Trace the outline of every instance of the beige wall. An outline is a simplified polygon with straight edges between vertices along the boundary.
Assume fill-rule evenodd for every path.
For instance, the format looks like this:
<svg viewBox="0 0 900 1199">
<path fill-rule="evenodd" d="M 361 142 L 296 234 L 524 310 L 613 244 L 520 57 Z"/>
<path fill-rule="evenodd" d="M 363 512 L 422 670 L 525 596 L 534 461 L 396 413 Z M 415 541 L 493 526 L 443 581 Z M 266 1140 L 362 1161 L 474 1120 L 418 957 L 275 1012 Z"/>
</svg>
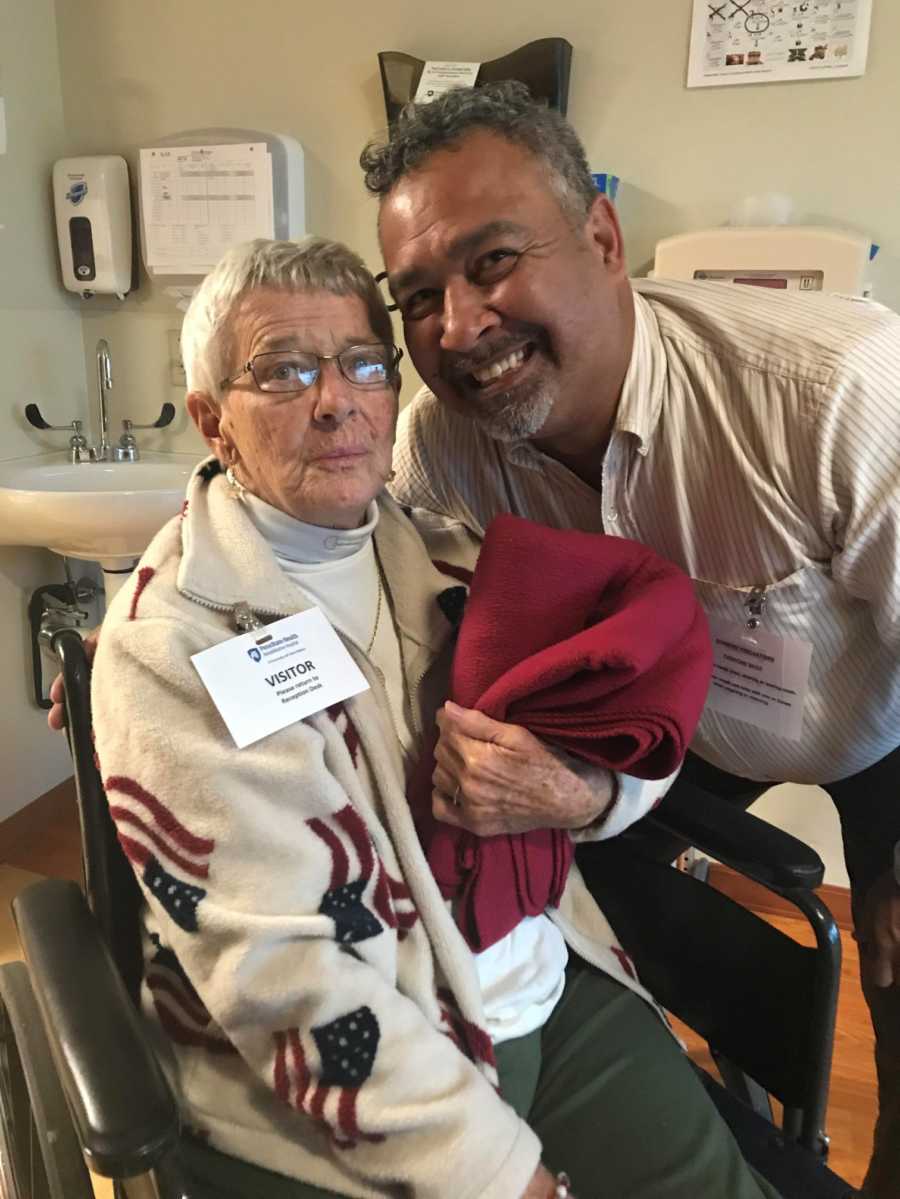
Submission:
<svg viewBox="0 0 900 1199">
<path fill-rule="evenodd" d="M 7 152 L 0 156 L 0 352 L 3 364 L 3 401 L 0 405 L 0 459 L 24 456 L 66 444 L 65 434 L 40 434 L 23 419 L 24 404 L 37 401 L 49 423 L 62 423 L 85 414 L 86 395 L 78 298 L 68 296 L 59 285 L 49 172 L 54 159 L 66 153 L 53 0 L 0 0 L 0 95 L 6 99 Z"/>
<path fill-rule="evenodd" d="M 0 94 L 5 100 L 8 149 L 0 158 L 0 360 L 3 364 L 0 406 L 0 460 L 30 455 L 65 444 L 65 434 L 40 434 L 23 420 L 24 404 L 37 401 L 50 424 L 84 416 L 86 395 L 82 335 L 77 299 L 68 300 L 58 284 L 49 187 L 49 170 L 53 160 L 66 152 L 56 41 L 55 16 L 52 0 L 0 0 Z M 0 724 L 0 760 L 3 770 L 0 792 L 0 820 L 71 774 L 64 739 L 49 734 L 43 713 L 30 703 L 31 665 L 26 613 L 29 594 L 38 584 L 63 581 L 62 560 L 45 551 L 0 548 L 0 659 L 3 663 L 3 715 Z"/>
</svg>

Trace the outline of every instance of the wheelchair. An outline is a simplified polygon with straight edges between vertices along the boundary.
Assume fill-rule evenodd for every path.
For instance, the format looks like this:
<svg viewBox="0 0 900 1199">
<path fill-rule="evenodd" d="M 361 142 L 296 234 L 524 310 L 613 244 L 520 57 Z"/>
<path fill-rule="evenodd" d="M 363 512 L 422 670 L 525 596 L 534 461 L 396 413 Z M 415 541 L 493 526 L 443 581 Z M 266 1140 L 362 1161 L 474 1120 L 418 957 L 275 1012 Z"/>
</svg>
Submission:
<svg viewBox="0 0 900 1199">
<path fill-rule="evenodd" d="M 137 1003 L 142 968 L 138 931 L 141 893 L 117 841 L 93 755 L 88 668 L 79 634 L 67 628 L 52 639 L 65 680 L 69 746 L 72 752 L 83 844 L 84 891 L 71 881 L 45 880 L 28 886 L 12 904 L 26 962 L 0 967 L 0 1184 L 3 1199 L 93 1199 L 87 1169 L 114 1180 L 115 1199 L 214 1199 L 185 1180 L 179 1165 L 180 1123 L 177 1102 L 151 1046 Z M 677 836 L 790 900 L 813 926 L 817 946 L 806 948 L 690 874 L 639 856 L 626 836 L 578 848 L 579 866 L 644 981 L 664 1006 L 709 1041 L 725 1085 L 698 1071 L 748 1161 L 788 1199 L 848 1199 L 857 1192 L 827 1168 L 824 1122 L 840 966 L 840 939 L 834 920 L 814 892 L 825 872 L 817 855 L 802 842 L 700 791 L 673 807 L 668 803 L 650 817 L 667 835 Z M 770 1094 L 784 1105 L 781 1128 L 771 1119 Z"/>
</svg>

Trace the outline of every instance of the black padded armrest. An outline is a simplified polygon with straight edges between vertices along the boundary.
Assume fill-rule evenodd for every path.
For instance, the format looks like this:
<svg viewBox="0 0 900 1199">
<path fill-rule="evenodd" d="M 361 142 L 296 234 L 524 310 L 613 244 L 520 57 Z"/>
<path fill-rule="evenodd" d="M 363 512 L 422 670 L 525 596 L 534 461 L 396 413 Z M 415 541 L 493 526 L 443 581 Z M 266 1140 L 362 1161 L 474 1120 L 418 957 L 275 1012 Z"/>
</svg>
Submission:
<svg viewBox="0 0 900 1199">
<path fill-rule="evenodd" d="M 812 890 L 821 885 L 824 877 L 824 866 L 818 854 L 808 845 L 782 830 L 726 801 L 699 788 L 681 784 L 667 795 L 660 806 L 646 818 L 649 824 L 700 849 L 736 871 L 775 891 Z"/>
<path fill-rule="evenodd" d="M 92 1171 L 110 1177 L 129 1177 L 149 1171 L 176 1145 L 180 1129 L 176 1101 L 147 1040 L 140 1016 L 131 1001 L 77 885 L 63 880 L 46 880 L 29 886 L 14 900 L 13 909 L 39 1009 L 85 1158 Z"/>
</svg>

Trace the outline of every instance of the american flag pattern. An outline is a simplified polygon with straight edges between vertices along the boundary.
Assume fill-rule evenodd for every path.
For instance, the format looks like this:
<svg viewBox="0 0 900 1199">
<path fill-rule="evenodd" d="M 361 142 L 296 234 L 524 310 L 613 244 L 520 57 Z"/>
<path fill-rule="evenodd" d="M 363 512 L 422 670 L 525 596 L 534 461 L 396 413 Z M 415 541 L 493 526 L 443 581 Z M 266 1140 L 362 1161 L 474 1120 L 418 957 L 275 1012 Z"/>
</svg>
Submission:
<svg viewBox="0 0 900 1199">
<path fill-rule="evenodd" d="M 409 889 L 403 882 L 392 877 L 379 859 L 377 863 L 378 876 L 375 888 L 374 905 L 387 926 L 398 929 L 398 940 L 403 940 L 418 918 Z M 360 748 L 360 737 L 342 702 L 327 708 L 327 713 L 341 734 L 355 769 L 359 769 L 358 757 Z M 367 830 L 352 809 L 348 807 L 346 821 L 356 828 L 352 839 L 360 844 L 361 878 L 364 882 L 371 875 L 365 864 L 375 855 Z M 364 887 L 358 890 L 360 895 Z"/>
<path fill-rule="evenodd" d="M 233 1054 L 237 1051 L 212 1018 L 172 950 L 162 944 L 155 934 L 151 939 L 157 948 L 145 967 L 145 981 L 150 991 L 159 1023 L 170 1039 L 180 1045 L 202 1048 L 215 1054 Z"/>
<path fill-rule="evenodd" d="M 326 709 L 328 715 L 342 736 L 355 769 L 358 765 L 358 756 L 360 741 L 358 733 L 343 704 L 339 702 Z"/>
<path fill-rule="evenodd" d="M 137 610 L 140 599 L 144 590 L 155 574 L 154 568 L 148 566 L 144 566 L 139 569 L 137 573 L 137 580 L 132 597 L 129 613 L 129 621 L 135 620 L 137 616 Z"/>
<path fill-rule="evenodd" d="M 632 960 L 628 954 L 619 946 L 614 944 L 610 946 L 612 952 L 619 962 L 628 977 L 634 981 L 638 981 L 637 973 Z"/>
<path fill-rule="evenodd" d="M 179 927 L 189 932 L 197 932 L 199 906 L 207 891 L 199 882 L 207 879 L 209 871 L 208 860 L 215 846 L 214 840 L 192 834 L 163 803 L 134 780 L 125 776 L 109 776 L 104 784 L 110 803 L 110 813 L 117 827 L 118 839 L 128 859 L 140 874 L 144 884 Z"/>
<path fill-rule="evenodd" d="M 287 1104 L 325 1126 L 335 1145 L 343 1149 L 352 1149 L 362 1140 L 378 1143 L 385 1140 L 384 1134 L 363 1132 L 359 1127 L 356 1108 L 360 1089 L 372 1073 L 380 1038 L 378 1021 L 369 1007 L 362 1006 L 326 1024 L 312 1028 L 308 1038 L 304 1038 L 297 1027 L 275 1032 L 274 1087 L 277 1095 Z M 318 1059 L 318 1067 L 314 1074 L 309 1063 Z"/>
<path fill-rule="evenodd" d="M 467 1058 L 475 1064 L 487 1068 L 493 1084 L 498 1086 L 497 1063 L 492 1041 L 487 1031 L 464 1017 L 460 1012 L 452 992 L 445 988 L 439 988 L 437 993 L 441 1014 L 441 1021 L 445 1032 Z"/>
<path fill-rule="evenodd" d="M 330 853 L 332 865 L 329 887 L 321 901 L 319 911 L 335 920 L 335 939 L 341 944 L 351 944 L 379 934 L 384 926 L 397 929 L 398 938 L 402 940 L 419 917 L 406 884 L 392 878 L 377 855 L 364 822 L 352 807 L 348 804 L 327 819 L 315 817 L 306 821 L 310 829 L 324 844 Z"/>
<path fill-rule="evenodd" d="M 432 559 L 432 565 L 440 572 L 458 580 L 467 587 L 471 584 L 474 574 L 473 570 L 439 559 Z"/>
<path fill-rule="evenodd" d="M 456 586 L 443 590 L 437 597 L 438 606 L 453 628 L 458 628 L 462 621 L 468 596 L 467 588 L 463 586 Z"/>
</svg>

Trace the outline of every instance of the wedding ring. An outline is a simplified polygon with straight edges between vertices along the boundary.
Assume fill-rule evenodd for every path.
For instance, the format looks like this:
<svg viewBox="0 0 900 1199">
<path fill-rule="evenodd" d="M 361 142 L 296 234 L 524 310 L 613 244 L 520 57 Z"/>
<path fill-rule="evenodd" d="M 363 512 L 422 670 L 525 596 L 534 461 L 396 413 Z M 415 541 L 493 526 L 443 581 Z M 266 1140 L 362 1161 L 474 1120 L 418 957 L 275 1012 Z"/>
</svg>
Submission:
<svg viewBox="0 0 900 1199">
<path fill-rule="evenodd" d="M 457 784 L 454 792 L 451 798 L 451 803 L 456 807 L 461 807 L 461 784 Z"/>
</svg>

